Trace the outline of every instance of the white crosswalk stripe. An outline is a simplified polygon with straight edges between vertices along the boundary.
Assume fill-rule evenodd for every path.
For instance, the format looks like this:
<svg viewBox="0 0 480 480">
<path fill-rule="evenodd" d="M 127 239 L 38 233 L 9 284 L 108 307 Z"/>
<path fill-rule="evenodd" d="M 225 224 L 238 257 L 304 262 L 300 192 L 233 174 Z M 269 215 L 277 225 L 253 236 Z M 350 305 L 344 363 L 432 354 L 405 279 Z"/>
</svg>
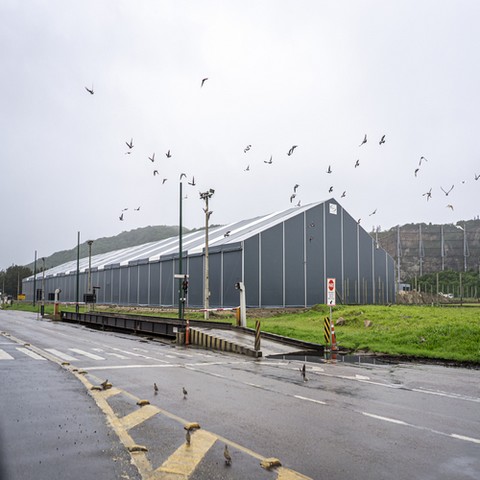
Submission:
<svg viewBox="0 0 480 480">
<path fill-rule="evenodd" d="M 0 360 L 12 360 L 15 358 L 13 357 L 5 351 L 1 349 L 0 350 Z"/>
<path fill-rule="evenodd" d="M 17 350 L 32 358 L 36 360 L 45 360 L 47 359 L 30 350 L 26 348 L 22 347 L 17 347 Z"/>
<path fill-rule="evenodd" d="M 78 359 L 76 358 L 53 348 L 46 348 L 45 350 L 50 353 L 54 355 L 63 360 L 68 361 L 75 361 Z"/>
<path fill-rule="evenodd" d="M 105 358 L 100 356 L 80 349 L 74 348 L 70 348 L 69 350 L 74 352 L 75 353 L 82 355 L 94 360 L 105 360 Z"/>
</svg>

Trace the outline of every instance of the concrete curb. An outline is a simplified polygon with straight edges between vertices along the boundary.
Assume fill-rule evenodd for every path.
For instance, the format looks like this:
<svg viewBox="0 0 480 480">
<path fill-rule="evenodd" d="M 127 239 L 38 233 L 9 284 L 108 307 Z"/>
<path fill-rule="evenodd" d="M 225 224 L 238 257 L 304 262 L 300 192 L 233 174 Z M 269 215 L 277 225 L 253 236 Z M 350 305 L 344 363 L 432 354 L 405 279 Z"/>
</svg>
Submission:
<svg viewBox="0 0 480 480">
<path fill-rule="evenodd" d="M 258 358 L 262 356 L 262 352 L 230 341 L 223 338 L 200 331 L 190 327 L 189 334 L 189 344 L 195 345 L 206 348 L 251 356 L 251 357 Z"/>
</svg>

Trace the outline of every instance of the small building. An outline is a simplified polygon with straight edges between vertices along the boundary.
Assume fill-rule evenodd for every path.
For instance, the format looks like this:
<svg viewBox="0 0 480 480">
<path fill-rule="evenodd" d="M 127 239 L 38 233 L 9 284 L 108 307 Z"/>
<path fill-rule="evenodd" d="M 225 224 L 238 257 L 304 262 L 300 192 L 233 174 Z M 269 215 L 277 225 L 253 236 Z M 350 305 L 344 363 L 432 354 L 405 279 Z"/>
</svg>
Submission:
<svg viewBox="0 0 480 480">
<path fill-rule="evenodd" d="M 209 272 L 210 308 L 236 307 L 239 303 L 239 294 L 235 287 L 236 282 L 244 282 L 248 307 L 307 307 L 326 302 L 326 278 L 336 278 L 336 302 L 348 304 L 383 304 L 395 301 L 394 261 L 334 198 L 327 200 L 209 229 Z M 175 237 L 93 256 L 91 260 L 91 285 L 96 287 L 96 302 L 103 304 L 163 306 L 172 307 L 178 305 L 180 287 L 175 275 L 180 273 L 189 274 L 187 307 L 203 308 L 205 249 L 205 229 L 183 235 L 182 273 L 179 269 L 179 238 Z M 81 300 L 87 291 L 89 258 L 82 258 L 79 263 L 72 261 L 45 271 L 45 289 L 47 293 L 61 288 L 61 302 L 75 302 L 77 298 Z M 33 275 L 23 281 L 23 289 L 29 301 L 33 300 Z M 41 285 L 42 273 L 37 275 L 37 288 Z"/>
</svg>

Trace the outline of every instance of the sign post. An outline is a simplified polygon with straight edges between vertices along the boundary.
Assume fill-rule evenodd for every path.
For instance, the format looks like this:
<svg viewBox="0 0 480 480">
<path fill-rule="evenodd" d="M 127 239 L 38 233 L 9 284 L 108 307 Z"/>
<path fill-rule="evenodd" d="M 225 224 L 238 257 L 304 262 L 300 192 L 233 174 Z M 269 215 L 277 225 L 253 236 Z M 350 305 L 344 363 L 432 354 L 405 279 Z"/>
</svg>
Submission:
<svg viewBox="0 0 480 480">
<path fill-rule="evenodd" d="M 336 350 L 336 340 L 334 332 L 334 328 L 332 318 L 332 307 L 336 305 L 336 278 L 327 278 L 327 303 L 330 309 L 330 328 L 331 332 L 332 350 Z"/>
</svg>

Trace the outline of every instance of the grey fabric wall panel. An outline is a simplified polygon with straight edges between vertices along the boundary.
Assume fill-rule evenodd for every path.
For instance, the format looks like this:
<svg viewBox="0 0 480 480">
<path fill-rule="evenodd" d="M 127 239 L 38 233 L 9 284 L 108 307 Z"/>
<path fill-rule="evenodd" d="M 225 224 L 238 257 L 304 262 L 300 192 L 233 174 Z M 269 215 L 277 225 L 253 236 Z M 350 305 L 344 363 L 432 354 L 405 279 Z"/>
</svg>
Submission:
<svg viewBox="0 0 480 480">
<path fill-rule="evenodd" d="M 373 298 L 373 290 L 372 277 L 373 273 L 372 268 L 372 252 L 373 240 L 367 232 L 360 228 L 359 229 L 359 251 L 360 253 L 359 258 L 360 270 L 359 293 L 359 303 L 363 304 L 372 302 Z"/>
<path fill-rule="evenodd" d="M 323 239 L 324 233 L 323 223 L 324 219 L 323 205 L 319 205 L 306 212 L 306 248 L 307 270 L 306 274 L 307 278 L 307 305 L 313 305 L 326 302 L 325 283 L 324 252 L 324 243 Z"/>
<path fill-rule="evenodd" d="M 343 274 L 342 263 L 343 257 L 342 246 L 343 238 L 343 229 L 341 208 L 335 201 L 331 200 L 326 202 L 325 215 L 325 222 L 326 230 L 325 234 L 326 244 L 326 254 L 325 258 L 326 262 L 325 277 L 328 278 L 336 278 L 336 291 L 342 293 Z"/>
<path fill-rule="evenodd" d="M 242 253 L 239 249 L 238 251 L 223 252 L 223 306 L 228 307 L 235 307 L 239 305 L 239 292 L 235 287 L 235 283 L 242 281 Z"/>
<path fill-rule="evenodd" d="M 112 268 L 112 303 L 117 304 L 120 302 L 120 268 L 118 267 L 114 267 L 116 268 Z"/>
<path fill-rule="evenodd" d="M 199 308 L 203 307 L 203 256 L 201 255 L 190 256 L 188 263 L 189 285 L 187 297 L 187 302 L 188 306 L 192 307 Z"/>
<path fill-rule="evenodd" d="M 358 262 L 357 239 L 357 222 L 343 209 L 343 239 L 344 243 L 343 260 L 344 270 L 343 274 L 344 278 L 343 283 L 341 287 L 344 303 L 358 303 L 357 295 L 358 291 L 357 287 L 358 283 Z M 340 287 L 337 283 L 337 291 Z"/>
<path fill-rule="evenodd" d="M 119 303 L 122 304 L 127 305 L 129 301 L 128 293 L 129 281 L 129 268 L 126 266 L 121 266 L 120 269 L 120 294 Z"/>
<path fill-rule="evenodd" d="M 154 305 L 156 306 L 160 305 L 160 262 L 156 261 L 158 262 L 153 262 L 149 264 L 150 268 L 150 279 L 148 289 L 149 287 L 149 297 L 150 305 Z"/>
<path fill-rule="evenodd" d="M 138 266 L 138 276 L 139 274 L 138 281 L 139 279 L 138 304 L 145 305 L 149 303 L 149 264 L 142 264 Z"/>
<path fill-rule="evenodd" d="M 261 291 L 260 294 L 261 306 L 283 306 L 284 302 L 283 295 L 283 224 L 279 224 L 261 233 L 260 238 Z"/>
<path fill-rule="evenodd" d="M 128 303 L 132 305 L 138 304 L 138 287 L 139 269 L 138 265 L 128 265 L 129 273 L 129 288 Z"/>
<path fill-rule="evenodd" d="M 174 266 L 173 260 L 166 260 L 162 262 L 161 275 L 161 304 L 166 306 L 173 305 L 174 298 L 173 293 L 173 283 L 172 279 L 174 274 L 173 270 Z"/>
<path fill-rule="evenodd" d="M 91 284 L 94 286 L 98 286 L 101 288 L 100 289 L 96 291 L 97 295 L 97 302 L 100 303 L 105 303 L 105 270 L 101 270 L 97 272 L 97 275 L 96 282 Z"/>
<path fill-rule="evenodd" d="M 305 248 L 304 250 L 305 234 L 304 215 L 299 215 L 286 221 L 284 225 L 285 247 L 285 306 L 305 306 L 305 266 L 304 262 Z"/>
<path fill-rule="evenodd" d="M 244 282 L 246 293 L 246 302 L 248 307 L 259 307 L 260 298 L 259 293 L 260 288 L 259 283 L 259 235 L 256 235 L 244 241 Z"/>
<path fill-rule="evenodd" d="M 104 277 L 105 281 L 104 286 L 104 297 L 105 303 L 110 304 L 112 301 L 112 269 L 105 269 L 105 273 Z"/>
<path fill-rule="evenodd" d="M 222 254 L 218 252 L 219 253 L 209 253 L 209 287 L 211 294 L 209 302 L 211 308 L 216 308 L 221 307 L 222 277 Z"/>
</svg>

